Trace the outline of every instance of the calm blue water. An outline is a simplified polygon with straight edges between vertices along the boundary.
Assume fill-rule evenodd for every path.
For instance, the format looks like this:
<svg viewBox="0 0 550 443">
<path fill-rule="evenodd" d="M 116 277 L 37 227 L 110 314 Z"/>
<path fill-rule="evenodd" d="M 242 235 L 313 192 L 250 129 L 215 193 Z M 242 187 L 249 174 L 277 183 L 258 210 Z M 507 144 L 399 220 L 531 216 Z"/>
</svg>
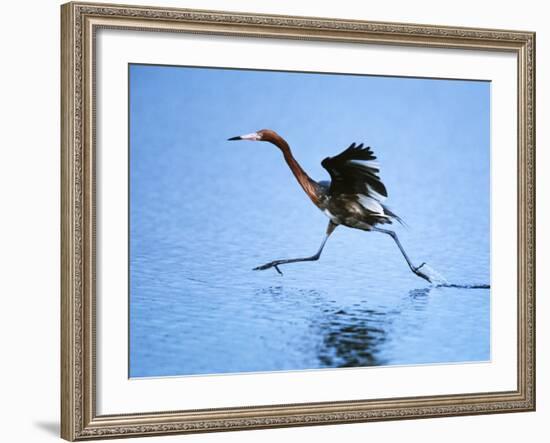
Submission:
<svg viewBox="0 0 550 443">
<path fill-rule="evenodd" d="M 251 271 L 255 266 L 277 259 L 313 255 L 322 240 L 328 220 L 305 196 L 275 147 L 266 143 L 226 142 L 226 138 L 268 127 L 276 130 L 288 140 L 299 163 L 317 180 L 329 179 L 320 162 L 325 156 L 337 154 L 353 141 L 371 144 L 381 163 L 381 175 L 389 191 L 388 206 L 405 220 L 409 227 L 393 226 L 414 262 L 425 262 L 456 284 L 490 283 L 489 107 L 490 83 L 476 82 L 193 69 L 135 65 L 131 67 L 130 148 L 130 377 L 292 370 L 377 365 L 403 365 L 483 361 L 490 360 L 490 290 L 433 287 L 411 273 L 393 241 L 387 236 L 338 227 L 328 242 L 320 261 L 282 266 L 283 277 L 273 270 Z"/>
</svg>

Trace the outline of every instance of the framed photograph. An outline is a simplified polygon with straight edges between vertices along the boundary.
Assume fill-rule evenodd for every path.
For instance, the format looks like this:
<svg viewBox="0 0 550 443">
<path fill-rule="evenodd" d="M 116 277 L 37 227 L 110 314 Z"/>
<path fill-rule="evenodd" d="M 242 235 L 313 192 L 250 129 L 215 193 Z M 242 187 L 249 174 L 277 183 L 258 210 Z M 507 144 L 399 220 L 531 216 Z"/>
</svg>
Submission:
<svg viewBox="0 0 550 443">
<path fill-rule="evenodd" d="M 535 37 L 532 32 L 114 5 L 75 2 L 62 5 L 62 303 L 61 434 L 67 440 L 187 433 L 527 411 L 535 410 Z"/>
</svg>

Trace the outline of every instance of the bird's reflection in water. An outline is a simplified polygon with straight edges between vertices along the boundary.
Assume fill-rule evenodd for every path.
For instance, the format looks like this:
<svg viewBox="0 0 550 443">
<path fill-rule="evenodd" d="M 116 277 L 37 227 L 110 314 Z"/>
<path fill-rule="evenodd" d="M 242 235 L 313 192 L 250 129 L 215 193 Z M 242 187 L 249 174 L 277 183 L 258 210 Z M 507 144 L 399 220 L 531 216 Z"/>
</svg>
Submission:
<svg viewBox="0 0 550 443">
<path fill-rule="evenodd" d="M 319 325 L 319 330 L 323 335 L 322 346 L 319 350 L 318 358 L 323 367 L 355 367 L 381 365 L 385 362 L 378 356 L 380 349 L 386 338 L 386 314 L 369 309 L 359 309 L 348 312 L 342 309 L 332 314 Z"/>
<path fill-rule="evenodd" d="M 392 338 L 392 325 L 401 317 L 418 319 L 423 318 L 421 311 L 426 311 L 431 287 L 413 289 L 403 296 L 400 302 L 383 307 L 370 305 L 368 294 L 362 301 L 341 307 L 337 300 L 331 298 L 325 293 L 309 289 L 286 288 L 282 286 L 273 286 L 258 290 L 257 295 L 273 297 L 274 306 L 284 304 L 288 307 L 293 306 L 296 316 L 306 316 L 309 323 L 308 333 L 309 337 L 303 337 L 302 346 L 317 346 L 315 352 L 320 367 L 328 368 L 377 366 L 391 364 L 385 356 L 385 347 Z M 417 312 L 414 316 L 409 315 L 413 312 Z M 408 326 L 414 328 L 414 324 Z"/>
<path fill-rule="evenodd" d="M 393 305 L 386 308 L 378 307 L 376 309 L 363 307 L 368 304 L 368 296 L 364 302 L 348 308 L 339 310 L 328 316 L 319 326 L 319 330 L 323 335 L 323 346 L 319 351 L 319 360 L 324 367 L 354 367 L 375 366 L 391 364 L 384 356 L 384 349 L 388 341 L 392 340 L 392 324 L 401 316 L 413 311 L 425 311 L 429 300 L 430 287 L 411 290 L 397 306 Z"/>
</svg>

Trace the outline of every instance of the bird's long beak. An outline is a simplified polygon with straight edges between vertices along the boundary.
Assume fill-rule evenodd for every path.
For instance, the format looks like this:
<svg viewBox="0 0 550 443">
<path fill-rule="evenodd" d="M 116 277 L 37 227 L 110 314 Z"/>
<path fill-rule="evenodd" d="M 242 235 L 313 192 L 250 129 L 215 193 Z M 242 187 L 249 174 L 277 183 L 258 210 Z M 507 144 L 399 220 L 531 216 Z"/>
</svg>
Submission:
<svg viewBox="0 0 550 443">
<path fill-rule="evenodd" d="M 247 134 L 239 136 L 232 137 L 228 139 L 228 141 L 241 140 L 257 141 L 261 139 L 260 135 L 258 133 L 254 132 L 254 133 Z"/>
</svg>

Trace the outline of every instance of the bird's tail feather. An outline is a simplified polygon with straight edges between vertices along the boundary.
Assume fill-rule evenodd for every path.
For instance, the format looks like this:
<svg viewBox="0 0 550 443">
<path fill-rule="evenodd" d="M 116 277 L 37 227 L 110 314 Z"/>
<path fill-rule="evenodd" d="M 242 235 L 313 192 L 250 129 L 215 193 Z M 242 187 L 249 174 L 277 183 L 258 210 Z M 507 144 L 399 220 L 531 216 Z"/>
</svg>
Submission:
<svg viewBox="0 0 550 443">
<path fill-rule="evenodd" d="M 405 223 L 403 219 L 396 214 L 387 207 L 385 206 L 383 206 L 384 212 L 386 215 L 400 223 L 402 226 L 407 227 L 409 226 Z"/>
</svg>

